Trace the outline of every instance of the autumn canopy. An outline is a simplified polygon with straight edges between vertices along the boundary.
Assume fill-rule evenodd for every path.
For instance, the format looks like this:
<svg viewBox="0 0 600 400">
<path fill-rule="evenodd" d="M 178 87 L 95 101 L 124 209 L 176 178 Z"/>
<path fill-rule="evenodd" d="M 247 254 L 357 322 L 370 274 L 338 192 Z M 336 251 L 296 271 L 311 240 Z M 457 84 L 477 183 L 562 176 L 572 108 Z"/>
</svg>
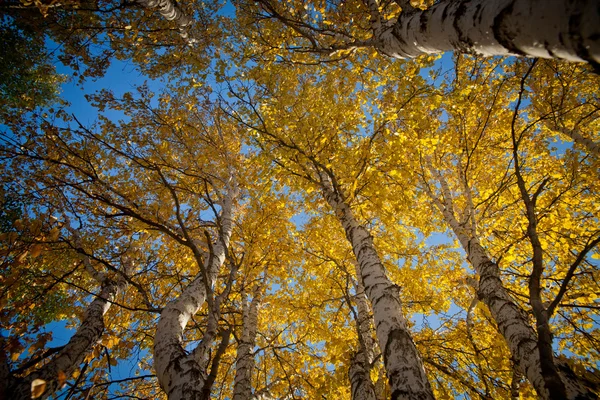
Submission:
<svg viewBox="0 0 600 400">
<path fill-rule="evenodd" d="M 0 291 L 0 399 L 248 399 L 597 399 L 600 392 L 600 13 L 597 0 L 233 0 L 224 2 L 157 0 L 10 0 L 0 3 Z M 81 105 L 68 101 L 73 92 L 85 95 Z"/>
</svg>

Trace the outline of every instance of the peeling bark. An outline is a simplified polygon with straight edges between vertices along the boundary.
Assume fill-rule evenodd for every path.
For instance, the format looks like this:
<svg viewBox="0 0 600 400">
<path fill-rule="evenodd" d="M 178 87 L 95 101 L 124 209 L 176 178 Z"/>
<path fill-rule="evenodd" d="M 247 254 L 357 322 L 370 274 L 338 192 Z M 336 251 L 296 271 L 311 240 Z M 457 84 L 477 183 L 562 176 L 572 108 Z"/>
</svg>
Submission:
<svg viewBox="0 0 600 400">
<path fill-rule="evenodd" d="M 485 56 L 506 55 L 564 59 L 572 61 L 585 61 L 597 66 L 600 62 L 600 12 L 597 0 L 577 0 L 573 1 L 553 0 L 446 0 L 433 5 L 426 10 L 408 10 L 400 14 L 397 21 L 388 21 L 387 27 L 378 34 L 374 31 L 374 42 L 378 50 L 389 56 L 397 58 L 412 58 L 420 55 L 454 51 L 480 54 Z"/>
<path fill-rule="evenodd" d="M 388 279 L 378 254 L 373 244 L 372 238 L 366 228 L 357 222 L 349 206 L 335 189 L 325 174 L 321 174 L 322 188 L 324 197 L 334 211 L 342 225 L 351 244 L 360 268 L 360 273 L 365 287 L 365 291 L 372 305 L 377 338 L 383 353 L 384 361 L 392 392 L 391 399 L 434 399 L 430 384 L 427 378 L 421 358 L 409 332 L 403 312 L 399 295 L 399 288 Z"/>
<path fill-rule="evenodd" d="M 350 367 L 348 372 L 351 385 L 351 400 L 377 400 L 374 386 L 370 376 L 370 369 L 366 359 L 366 356 L 361 348 L 352 358 Z"/>
<path fill-rule="evenodd" d="M 375 352 L 375 344 L 371 333 L 372 331 L 372 323 L 371 325 L 372 318 L 370 309 L 361 276 L 360 275 L 360 270 L 358 264 L 356 265 L 357 275 L 357 286 L 355 300 L 357 306 L 358 326 L 358 332 L 360 339 L 361 346 L 365 352 L 366 360 L 369 364 L 373 363 Z"/>
</svg>

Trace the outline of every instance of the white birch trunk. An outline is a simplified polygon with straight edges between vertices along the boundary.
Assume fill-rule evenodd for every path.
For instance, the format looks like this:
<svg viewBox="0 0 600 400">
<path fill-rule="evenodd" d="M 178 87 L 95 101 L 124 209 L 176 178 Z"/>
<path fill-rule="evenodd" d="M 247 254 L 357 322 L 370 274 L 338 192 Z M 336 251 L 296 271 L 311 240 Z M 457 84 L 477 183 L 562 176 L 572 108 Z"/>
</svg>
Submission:
<svg viewBox="0 0 600 400">
<path fill-rule="evenodd" d="M 351 385 L 351 400 L 377 400 L 374 386 L 370 376 L 370 369 L 367 363 L 365 355 L 362 349 L 361 349 L 352 357 L 351 364 L 348 372 Z"/>
<path fill-rule="evenodd" d="M 401 13 L 397 21 L 389 21 L 387 27 L 375 32 L 374 45 L 383 53 L 394 58 L 410 58 L 425 54 L 441 53 L 447 51 L 456 51 L 481 54 L 485 56 L 506 55 L 517 55 L 546 58 L 559 58 L 574 61 L 585 61 L 597 66 L 600 62 L 600 13 L 597 0 L 453 0 L 443 0 L 425 10 L 406 10 Z"/>
<path fill-rule="evenodd" d="M 576 129 L 570 129 L 557 127 L 558 131 L 572 139 L 574 143 L 578 144 L 588 151 L 591 155 L 597 158 L 600 158 L 600 143 L 596 143 L 591 139 L 585 137 Z"/>
<path fill-rule="evenodd" d="M 197 313 L 205 301 L 207 296 L 206 287 L 212 288 L 219 270 L 224 263 L 233 227 L 232 216 L 232 206 L 234 195 L 234 189 L 229 189 L 223 200 L 221 218 L 221 231 L 213 247 L 213 257 L 207 257 L 203 266 L 209 281 L 205 286 L 202 272 L 183 290 L 180 296 L 167 304 L 161 314 L 157 327 L 154 344 L 154 366 L 160 386 L 171 400 L 192 399 L 200 399 L 202 395 L 202 389 L 207 376 L 206 369 L 207 365 L 201 365 L 193 354 L 188 354 L 183 347 L 182 343 L 183 333 L 191 317 Z"/>
<path fill-rule="evenodd" d="M 105 280 L 99 294 L 90 304 L 78 329 L 68 342 L 49 363 L 24 378 L 18 378 L 9 384 L 7 399 L 16 400 L 31 399 L 31 384 L 36 379 L 40 379 L 46 382 L 45 390 L 39 399 L 46 399 L 59 390 L 59 373 L 64 373 L 68 378 L 82 364 L 87 354 L 91 351 L 93 346 L 101 340 L 104 330 L 104 322 L 103 318 L 117 295 L 123 289 L 124 283 Z"/>
<path fill-rule="evenodd" d="M 241 339 L 237 349 L 236 362 L 236 373 L 234 383 L 233 400 L 247 400 L 253 398 L 251 382 L 252 374 L 255 365 L 254 352 L 258 323 L 258 310 L 261 299 L 260 289 L 255 295 L 249 305 L 245 298 L 243 304 L 243 319 Z"/>
<path fill-rule="evenodd" d="M 556 398 L 548 389 L 542 372 L 537 333 L 530 324 L 524 311 L 515 303 L 502 283 L 498 265 L 491 260 L 475 235 L 473 230 L 464 228 L 457 220 L 453 211 L 451 195 L 444 179 L 435 170 L 431 169 L 432 173 L 436 176 L 441 185 L 445 203 L 436 198 L 431 191 L 427 189 L 428 194 L 442 213 L 446 221 L 459 240 L 467 255 L 468 260 L 473 266 L 480 277 L 477 292 L 480 300 L 487 305 L 494 319 L 498 325 L 498 329 L 505 339 L 517 366 L 532 384 L 540 398 L 545 399 Z M 576 380 L 562 373 L 561 378 L 566 387 L 568 399 L 588 399 L 589 391 Z"/>
<path fill-rule="evenodd" d="M 498 325 L 499 330 L 505 339 L 519 367 L 532 384 L 541 398 L 548 398 L 549 394 L 545 387 L 543 377 L 541 373 L 539 353 L 537 347 L 537 337 L 535 332 L 528 322 L 527 317 L 523 310 L 515 304 L 501 282 L 498 266 L 490 260 L 485 251 L 476 238 L 470 235 L 467 230 L 460 225 L 452 210 L 452 202 L 445 182 L 441 182 L 445 200 L 445 205 L 428 190 L 429 195 L 443 214 L 444 218 L 460 242 L 467 255 L 468 260 L 473 266 L 480 277 L 478 288 L 478 296 L 488 307 L 494 319 Z M 432 171 L 441 180 L 441 176 Z"/>
<path fill-rule="evenodd" d="M 355 301 L 357 306 L 359 336 L 361 341 L 361 347 L 364 347 L 367 362 L 370 364 L 373 362 L 375 353 L 375 345 L 372 334 L 372 325 L 371 323 L 372 319 L 371 312 L 360 273 L 360 269 L 357 263 L 356 265 L 357 279 L 357 292 L 355 297 Z"/>
<path fill-rule="evenodd" d="M 433 399 L 433 394 L 420 356 L 413 341 L 402 312 L 401 302 L 399 296 L 399 288 L 390 281 L 385 274 L 385 270 L 373 244 L 372 238 L 366 228 L 357 222 L 350 208 L 334 190 L 327 178 L 321 175 L 323 184 L 323 195 L 336 214 L 344 229 L 360 267 L 361 276 L 365 287 L 365 291 L 372 305 L 377 338 L 384 357 L 384 363 L 390 383 L 392 392 L 391 399 Z"/>
<path fill-rule="evenodd" d="M 143 7 L 149 9 L 158 9 L 158 12 L 166 19 L 170 21 L 175 21 L 179 28 L 185 28 L 193 21 L 190 17 L 186 15 L 177 2 L 173 0 L 137 0 L 137 3 Z"/>
<path fill-rule="evenodd" d="M 351 385 L 351 395 L 352 400 L 377 400 L 375 389 L 370 375 L 371 367 L 374 357 L 374 342 L 371 333 L 371 317 L 367 299 L 364 290 L 360 275 L 359 273 L 357 276 L 357 292 L 355 298 L 357 309 L 357 327 L 360 345 L 358 351 L 352 358 L 348 373 Z M 357 263 L 357 273 L 361 272 Z"/>
<path fill-rule="evenodd" d="M 143 7 L 151 10 L 158 9 L 158 11 L 163 17 L 169 21 L 174 21 L 178 28 L 180 36 L 190 45 L 196 42 L 197 40 L 189 37 L 188 29 L 192 22 L 192 18 L 186 14 L 176 0 L 137 0 L 137 3 Z"/>
</svg>

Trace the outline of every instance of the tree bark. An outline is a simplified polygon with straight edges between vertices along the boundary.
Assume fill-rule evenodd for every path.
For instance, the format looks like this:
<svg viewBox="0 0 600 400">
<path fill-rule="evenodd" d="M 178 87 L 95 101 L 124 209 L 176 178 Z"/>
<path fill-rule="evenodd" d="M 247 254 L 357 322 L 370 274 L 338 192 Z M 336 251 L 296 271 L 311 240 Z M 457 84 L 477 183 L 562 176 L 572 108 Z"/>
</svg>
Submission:
<svg viewBox="0 0 600 400">
<path fill-rule="evenodd" d="M 399 288 L 390 281 L 385 274 L 385 269 L 373 244 L 372 238 L 366 228 L 357 222 L 350 208 L 335 189 L 325 174 L 320 174 L 322 183 L 322 193 L 340 221 L 351 244 L 360 268 L 360 274 L 364 284 L 366 293 L 371 303 L 373 311 L 377 338 L 383 353 L 384 361 L 392 392 L 391 399 L 434 399 L 432 390 L 426 375 L 422 361 L 408 329 L 402 310 L 399 294 Z"/>
<path fill-rule="evenodd" d="M 64 376 L 69 377 L 81 364 L 94 345 L 101 339 L 105 328 L 103 318 L 123 285 L 106 279 L 102 286 L 101 291 L 88 307 L 80 326 L 62 350 L 47 364 L 23 378 L 12 378 L 12 382 L 8 383 L 8 395 L 4 398 L 15 400 L 31 399 L 31 385 L 34 380 L 40 379 L 46 382 L 45 390 L 39 400 L 48 398 L 60 389 L 59 374 L 64 372 Z"/>
<path fill-rule="evenodd" d="M 443 0 L 425 10 L 404 10 L 396 21 L 389 24 L 384 28 L 375 31 L 374 36 L 375 47 L 384 54 L 397 58 L 412 58 L 420 55 L 456 51 L 481 54 L 485 56 L 506 55 L 517 55 L 533 57 L 566 59 L 572 61 L 586 61 L 597 67 L 600 62 L 600 13 L 597 0 L 457 0 L 453 1 Z"/>
<path fill-rule="evenodd" d="M 258 323 L 258 310 L 262 297 L 261 289 L 258 289 L 249 305 L 247 299 L 243 299 L 243 313 L 242 334 L 240 342 L 238 345 L 236 359 L 236 373 L 234 383 L 233 400 L 247 400 L 253 398 L 251 382 L 252 374 L 255 363 L 253 350 L 255 346 Z"/>
<path fill-rule="evenodd" d="M 364 352 L 361 348 L 352 358 L 350 367 L 348 372 L 351 385 L 351 400 L 377 400 L 374 386 L 370 376 L 370 369 L 365 356 Z"/>
<path fill-rule="evenodd" d="M 175 0 L 137 0 L 137 4 L 144 8 L 152 10 L 157 9 L 162 16 L 169 21 L 173 21 L 178 27 L 180 36 L 190 45 L 196 42 L 196 39 L 190 38 L 188 29 L 192 22 L 192 18 L 186 14 Z"/>
<path fill-rule="evenodd" d="M 564 135 L 568 136 L 575 143 L 579 145 L 585 149 L 589 154 L 597 158 L 600 158 L 600 143 L 596 143 L 591 139 L 585 137 L 575 128 L 571 129 L 556 127 L 557 130 Z"/>
<path fill-rule="evenodd" d="M 357 264 L 357 280 L 355 301 L 357 308 L 357 329 L 360 343 L 359 349 L 352 358 L 350 367 L 348 372 L 351 385 L 351 395 L 352 400 L 377 400 L 375 389 L 370 375 L 371 367 L 374 357 L 374 342 L 371 333 L 370 315 L 369 308 L 360 275 L 360 270 Z"/>
<path fill-rule="evenodd" d="M 185 13 L 177 2 L 173 0 L 137 0 L 138 4 L 145 8 L 153 10 L 154 9 L 158 9 L 158 12 L 166 19 L 170 21 L 174 21 L 180 29 L 185 28 L 192 22 L 192 19 L 187 15 Z"/>
<path fill-rule="evenodd" d="M 212 254 L 206 258 L 201 272 L 183 291 L 180 296 L 167 304 L 161 314 L 157 327 L 154 345 L 154 365 L 159 383 L 170 400 L 191 399 L 201 399 L 203 387 L 207 377 L 207 365 L 200 365 L 196 352 L 189 354 L 182 345 L 183 333 L 187 324 L 193 315 L 197 313 L 207 298 L 207 287 L 210 291 L 216 279 L 219 270 L 224 263 L 233 227 L 232 214 L 234 191 L 230 187 L 222 202 L 222 212 L 220 217 L 221 227 L 218 237 L 212 248 Z M 208 279 L 207 285 L 204 276 Z"/>
<path fill-rule="evenodd" d="M 548 389 L 548 378 L 543 371 L 539 349 L 537 333 L 529 323 L 527 314 L 513 301 L 500 278 L 499 266 L 491 260 L 475 235 L 470 229 L 466 229 L 459 223 L 454 214 L 450 194 L 446 183 L 440 175 L 432 170 L 437 177 L 441 185 L 445 203 L 436 198 L 431 191 L 427 189 L 429 195 L 443 215 L 445 220 L 457 237 L 466 253 L 469 261 L 480 277 L 477 292 L 480 300 L 486 304 L 498 326 L 500 332 L 506 341 L 516 364 L 534 387 L 539 397 L 543 399 L 553 399 L 555 394 Z M 582 385 L 575 379 L 563 375 L 561 378 L 566 387 L 567 399 L 581 399 L 596 398 Z M 470 210 L 472 216 L 473 210 Z"/>
</svg>

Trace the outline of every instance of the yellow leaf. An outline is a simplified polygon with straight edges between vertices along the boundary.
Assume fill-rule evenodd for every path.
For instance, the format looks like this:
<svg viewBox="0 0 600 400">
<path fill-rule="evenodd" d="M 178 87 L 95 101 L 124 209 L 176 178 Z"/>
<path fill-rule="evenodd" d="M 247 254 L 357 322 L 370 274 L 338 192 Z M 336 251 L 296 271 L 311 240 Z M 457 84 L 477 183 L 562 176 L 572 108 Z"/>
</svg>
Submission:
<svg viewBox="0 0 600 400">
<path fill-rule="evenodd" d="M 32 381 L 31 386 L 31 398 L 34 399 L 42 396 L 46 388 L 46 381 L 45 381 L 41 379 L 36 379 Z"/>
<path fill-rule="evenodd" d="M 11 355 L 11 360 L 14 362 L 16 362 L 18 359 L 21 353 L 19 352 L 13 352 Z"/>
<path fill-rule="evenodd" d="M 111 337 L 104 340 L 103 340 L 105 347 L 107 347 L 109 349 L 113 348 L 118 342 L 118 339 L 115 337 Z"/>
</svg>

